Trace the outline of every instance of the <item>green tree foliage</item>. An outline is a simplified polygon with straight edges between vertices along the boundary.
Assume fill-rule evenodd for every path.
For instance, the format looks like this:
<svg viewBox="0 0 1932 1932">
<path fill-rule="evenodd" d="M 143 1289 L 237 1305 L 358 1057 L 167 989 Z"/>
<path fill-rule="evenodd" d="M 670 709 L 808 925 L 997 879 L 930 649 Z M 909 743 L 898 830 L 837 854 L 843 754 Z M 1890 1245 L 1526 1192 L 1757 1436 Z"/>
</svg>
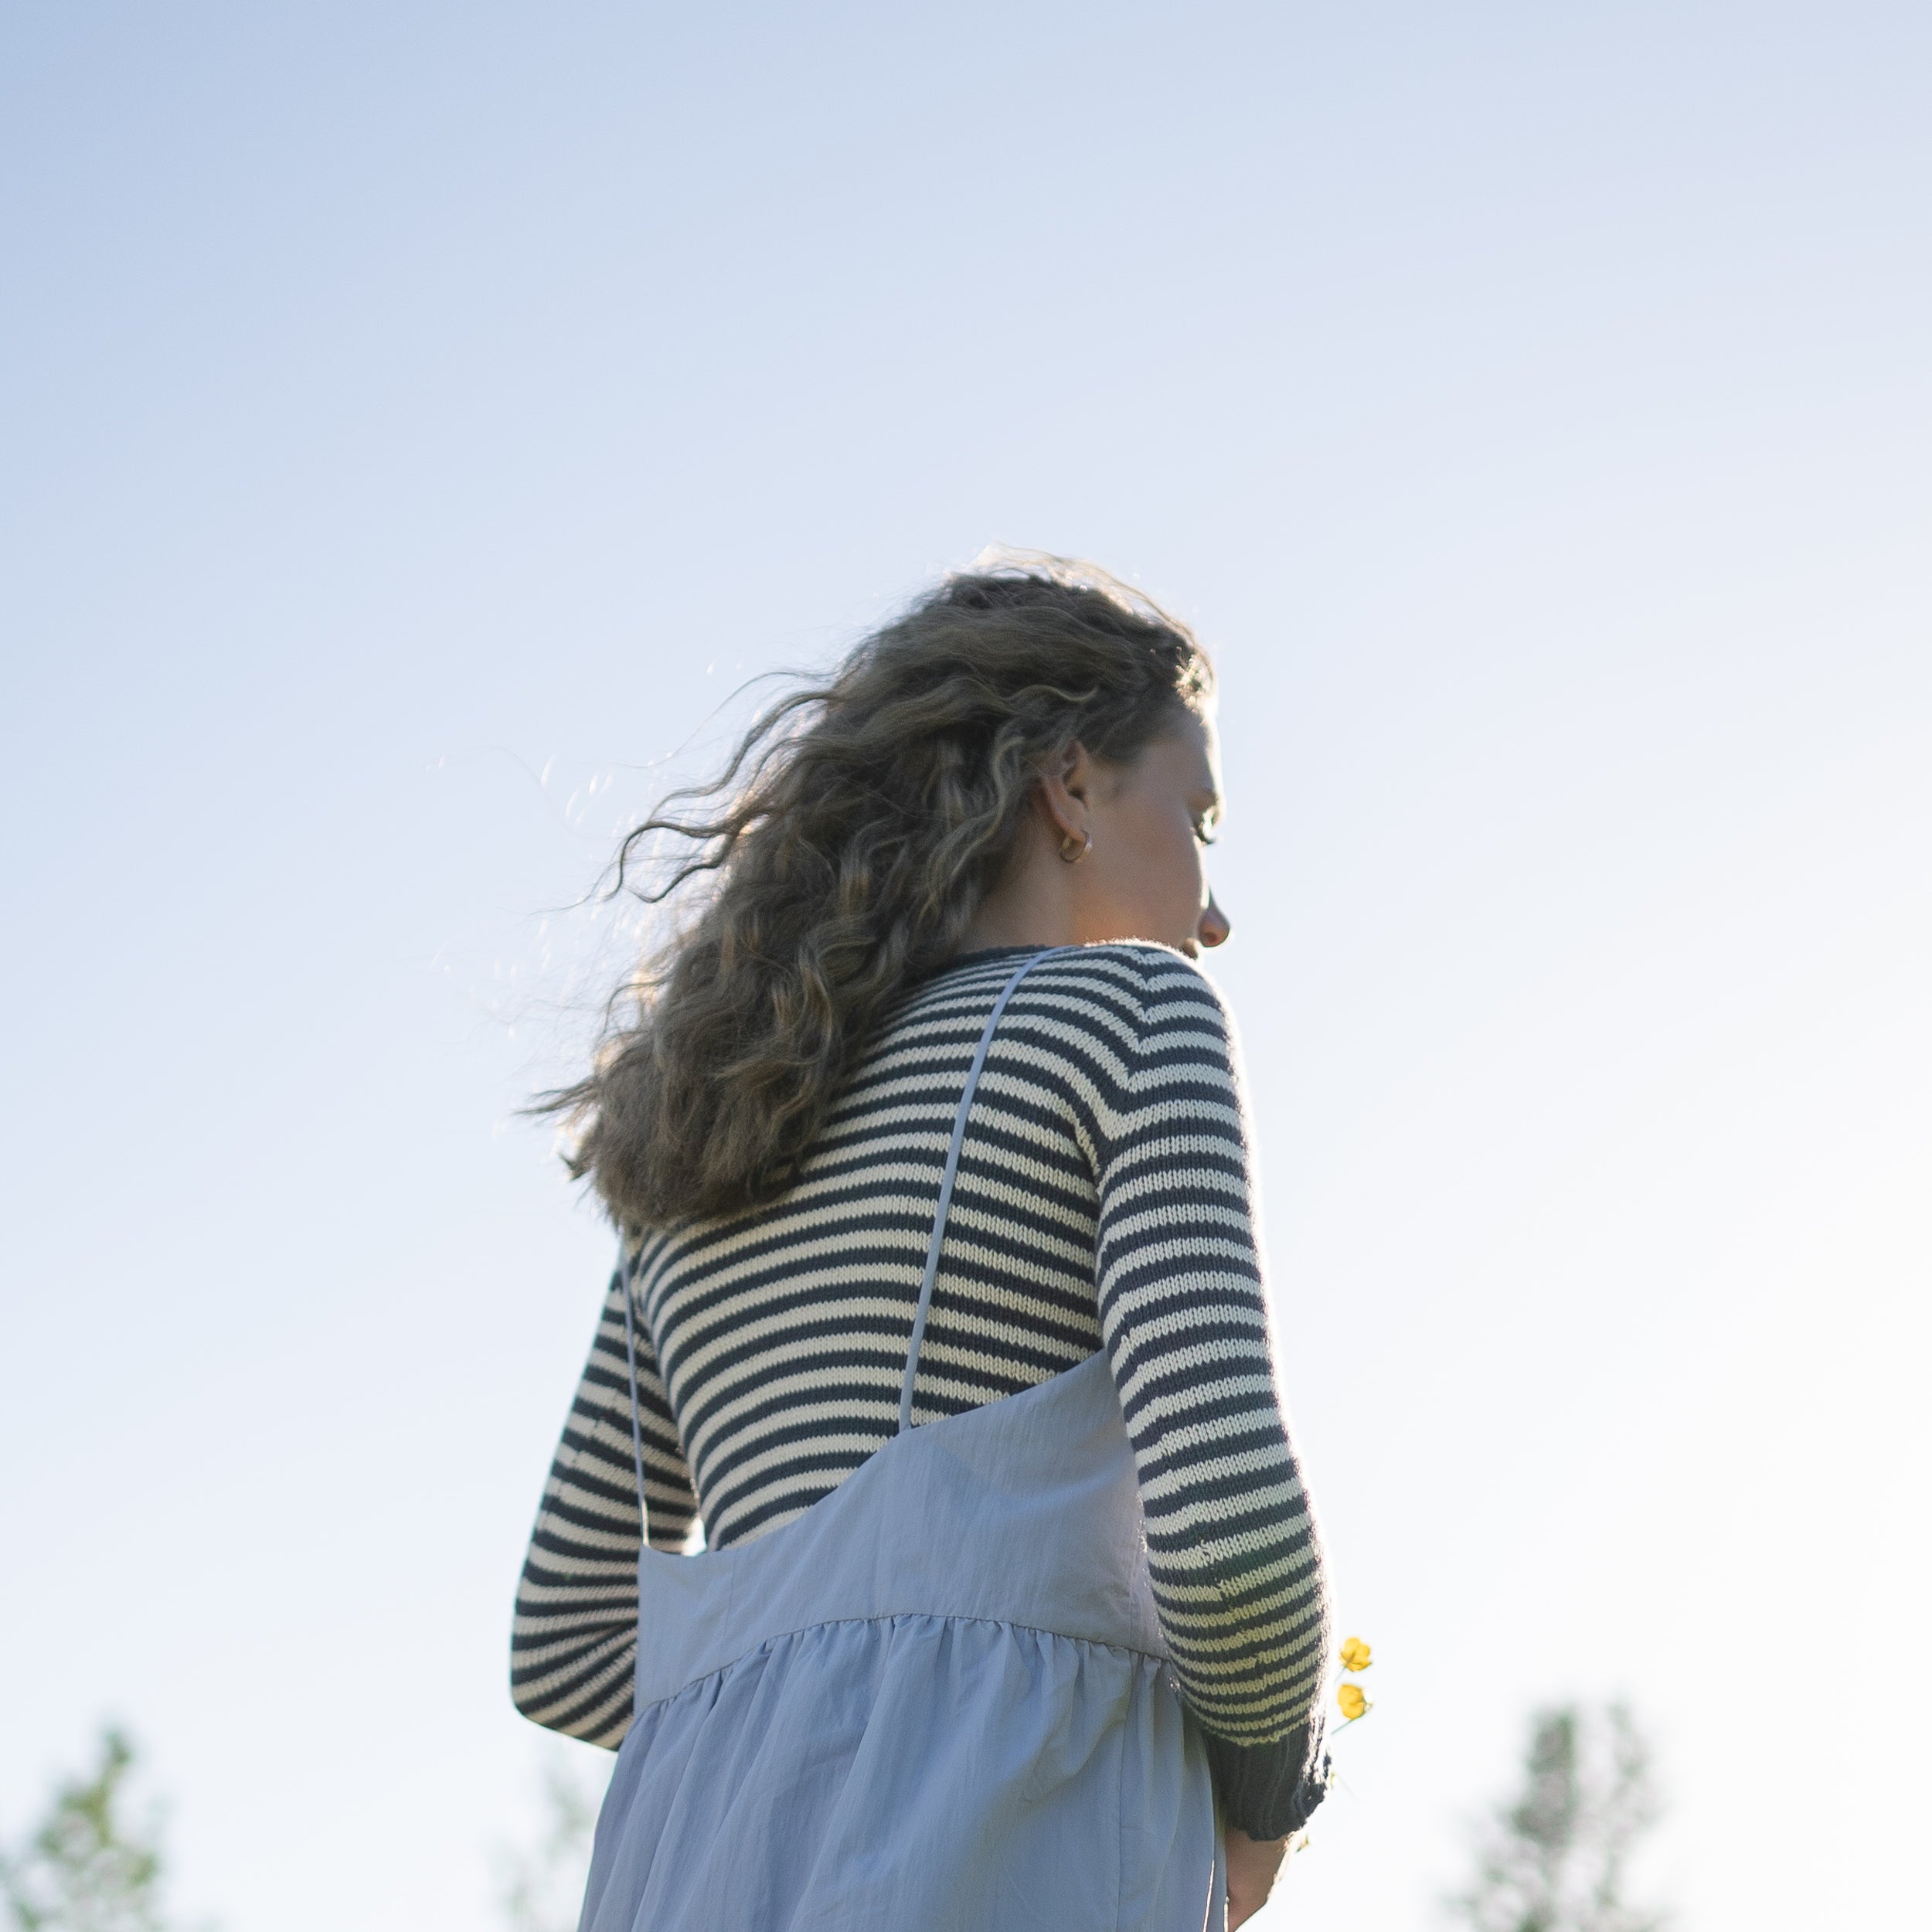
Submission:
<svg viewBox="0 0 1932 1932">
<path fill-rule="evenodd" d="M 1624 1897 L 1629 1862 L 1635 1844 L 1658 1815 L 1648 1749 L 1626 1709 L 1614 1705 L 1597 1714 L 1570 1705 L 1539 1713 L 1532 1719 L 1522 1793 L 1496 1811 L 1480 1847 L 1478 1879 L 1471 1889 L 1451 1903 L 1476 1932 L 1655 1932 L 1665 1922 L 1658 1913 L 1633 1906 Z"/>
<path fill-rule="evenodd" d="M 97 1767 L 90 1776 L 69 1781 L 58 1787 L 45 1819 L 19 1846 L 0 1849 L 0 1889 L 17 1932 L 165 1932 L 158 1894 L 162 1864 L 151 1819 L 142 1828 L 128 1822 L 124 1785 L 135 1760 L 132 1747 L 121 1731 L 109 1728 L 100 1740 Z"/>
</svg>

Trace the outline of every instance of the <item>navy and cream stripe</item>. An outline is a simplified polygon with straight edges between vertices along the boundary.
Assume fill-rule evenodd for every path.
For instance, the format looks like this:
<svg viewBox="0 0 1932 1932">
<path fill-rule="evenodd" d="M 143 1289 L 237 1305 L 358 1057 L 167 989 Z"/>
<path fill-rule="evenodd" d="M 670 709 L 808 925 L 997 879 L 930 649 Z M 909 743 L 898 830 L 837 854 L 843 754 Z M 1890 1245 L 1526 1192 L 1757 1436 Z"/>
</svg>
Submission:
<svg viewBox="0 0 1932 1932">
<path fill-rule="evenodd" d="M 1234 1821 L 1236 1787 L 1278 1794 L 1301 1774 L 1326 1654 L 1326 1600 L 1320 1548 L 1276 1392 L 1251 1201 L 1247 1134 L 1227 1019 L 1210 983 L 1181 955 L 1149 944 L 1080 947 L 1043 961 L 1019 986 L 994 1037 L 962 1151 L 913 1396 L 914 1423 L 961 1412 L 1038 1384 L 1106 1349 L 1137 1462 L 1155 1596 L 1179 1685 L 1205 1729 Z M 775 1204 L 723 1219 L 645 1233 L 612 1285 L 546 1490 L 517 1597 L 512 1692 L 523 1713 L 550 1728 L 614 1747 L 631 1719 L 638 1531 L 622 1294 L 634 1294 L 646 1494 L 652 1546 L 684 1550 L 700 1516 L 712 1547 L 745 1542 L 793 1520 L 890 1437 L 954 1110 L 982 1026 L 1020 951 L 969 954 L 911 992 L 856 1068 L 795 1185 Z"/>
</svg>

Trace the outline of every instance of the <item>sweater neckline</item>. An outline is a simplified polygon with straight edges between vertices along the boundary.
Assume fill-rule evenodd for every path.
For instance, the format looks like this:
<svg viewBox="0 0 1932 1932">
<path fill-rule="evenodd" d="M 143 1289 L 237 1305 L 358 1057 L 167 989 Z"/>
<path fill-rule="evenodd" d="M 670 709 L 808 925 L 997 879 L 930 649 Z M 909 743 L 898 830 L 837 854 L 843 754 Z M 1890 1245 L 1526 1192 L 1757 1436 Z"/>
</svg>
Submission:
<svg viewBox="0 0 1932 1932">
<path fill-rule="evenodd" d="M 1017 957 L 1023 954 L 1038 954 L 1051 949 L 1039 944 L 980 948 L 954 954 L 943 962 L 940 970 L 946 971 L 959 965 L 1007 957 Z"/>
</svg>

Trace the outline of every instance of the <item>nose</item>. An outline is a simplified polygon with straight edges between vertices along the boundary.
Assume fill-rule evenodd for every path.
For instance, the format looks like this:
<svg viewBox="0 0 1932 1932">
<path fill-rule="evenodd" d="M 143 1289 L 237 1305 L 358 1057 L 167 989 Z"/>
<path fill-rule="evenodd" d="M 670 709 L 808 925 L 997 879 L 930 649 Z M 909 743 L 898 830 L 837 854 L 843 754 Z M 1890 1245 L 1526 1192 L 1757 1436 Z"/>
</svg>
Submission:
<svg viewBox="0 0 1932 1932">
<path fill-rule="evenodd" d="M 1216 947 L 1226 942 L 1231 933 L 1231 923 L 1211 895 L 1197 925 L 1197 936 L 1199 944 L 1208 947 Z"/>
</svg>

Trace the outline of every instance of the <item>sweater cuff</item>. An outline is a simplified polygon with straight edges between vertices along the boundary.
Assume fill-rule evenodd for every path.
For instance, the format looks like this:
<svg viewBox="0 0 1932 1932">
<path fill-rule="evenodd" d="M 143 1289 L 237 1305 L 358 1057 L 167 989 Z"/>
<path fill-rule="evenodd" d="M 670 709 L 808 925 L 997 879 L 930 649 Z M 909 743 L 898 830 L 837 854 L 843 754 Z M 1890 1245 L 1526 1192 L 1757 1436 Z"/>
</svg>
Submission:
<svg viewBox="0 0 1932 1932">
<path fill-rule="evenodd" d="M 1240 1746 L 1203 1733 L 1214 1787 L 1225 1822 L 1258 1841 L 1279 1840 L 1300 1829 L 1327 1794 L 1331 1769 L 1318 1719 L 1276 1743 L 1258 1746 Z"/>
</svg>

